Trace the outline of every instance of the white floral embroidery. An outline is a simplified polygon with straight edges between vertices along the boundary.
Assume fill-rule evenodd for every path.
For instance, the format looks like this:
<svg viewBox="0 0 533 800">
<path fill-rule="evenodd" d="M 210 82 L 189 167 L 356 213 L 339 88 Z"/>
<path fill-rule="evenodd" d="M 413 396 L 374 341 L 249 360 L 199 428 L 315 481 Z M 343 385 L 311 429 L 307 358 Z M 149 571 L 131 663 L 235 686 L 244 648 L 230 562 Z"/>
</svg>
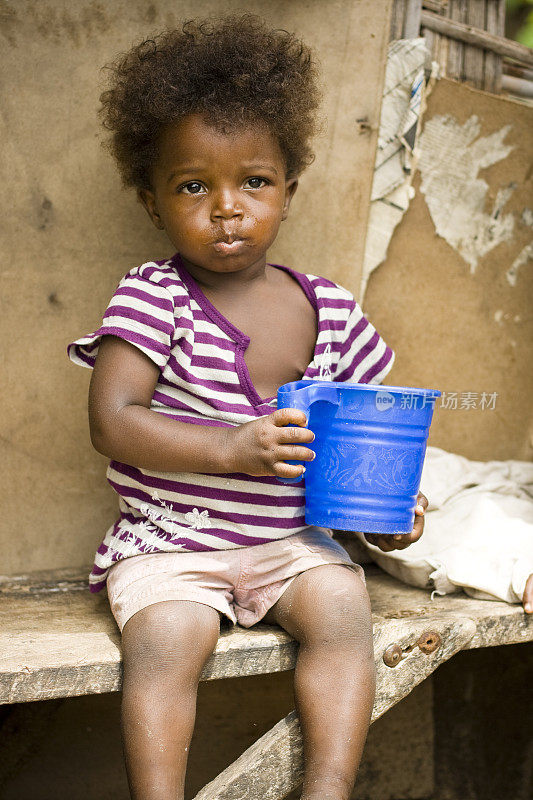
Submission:
<svg viewBox="0 0 533 800">
<path fill-rule="evenodd" d="M 159 497 L 157 490 L 154 490 L 151 496 L 154 501 L 155 502 L 160 504 L 161 505 L 171 513 L 173 513 L 173 510 L 171 504 L 164 501 Z"/>
<path fill-rule="evenodd" d="M 211 528 L 211 522 L 208 518 L 210 513 L 206 510 L 200 512 L 198 508 L 194 508 L 192 512 L 185 513 L 185 520 L 190 523 L 189 527 L 195 530 L 202 529 Z"/>
<path fill-rule="evenodd" d="M 126 520 L 121 520 L 117 526 L 116 535 L 121 543 L 121 558 L 132 554 L 141 553 L 161 552 L 179 550 L 187 550 L 186 545 L 178 540 L 174 540 L 174 536 L 183 528 L 183 523 L 178 525 L 172 520 L 161 514 L 144 503 L 140 510 L 146 518 L 137 520 L 134 524 Z M 160 521 L 155 525 L 152 519 Z"/>
<path fill-rule="evenodd" d="M 177 531 L 179 526 L 183 526 L 182 518 L 189 524 L 188 527 L 196 530 L 210 528 L 209 512 L 205 510 L 201 512 L 196 508 L 184 515 L 179 514 L 172 509 L 171 504 L 164 501 L 159 497 L 158 493 L 155 489 L 151 495 L 152 500 L 165 508 L 169 515 L 167 516 L 157 509 L 152 507 L 146 503 L 141 505 L 139 509 L 142 515 L 148 519 L 141 523 L 144 527 L 144 533 L 155 534 L 160 538 L 170 539 Z M 151 519 L 151 523 L 147 521 Z"/>
<path fill-rule="evenodd" d="M 328 379 L 331 375 L 332 356 L 331 349 L 331 345 L 329 342 L 320 357 L 319 379 Z"/>
<path fill-rule="evenodd" d="M 138 530 L 140 538 L 143 538 L 143 535 L 150 533 L 155 533 L 157 530 L 155 525 L 150 523 L 146 520 L 142 520 L 134 526 L 136 530 Z"/>
<path fill-rule="evenodd" d="M 119 538 L 126 543 L 136 542 L 138 538 L 140 540 L 146 537 L 147 534 L 155 533 L 157 529 L 154 525 L 146 520 L 142 520 L 133 524 L 123 521 L 119 524 L 119 529 L 121 532 Z"/>
<path fill-rule="evenodd" d="M 152 508 L 146 504 L 142 504 L 139 509 L 142 514 L 153 522 L 157 522 L 159 520 L 165 520 L 166 518 L 162 513 L 157 510 Z"/>
</svg>

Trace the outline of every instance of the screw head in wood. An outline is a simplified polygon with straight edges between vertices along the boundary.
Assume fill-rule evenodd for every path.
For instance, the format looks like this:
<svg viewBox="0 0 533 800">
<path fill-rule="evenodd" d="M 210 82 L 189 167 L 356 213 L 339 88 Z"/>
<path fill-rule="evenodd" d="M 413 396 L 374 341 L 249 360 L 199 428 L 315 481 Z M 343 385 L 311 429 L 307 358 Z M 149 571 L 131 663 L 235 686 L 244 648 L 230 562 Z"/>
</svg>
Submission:
<svg viewBox="0 0 533 800">
<path fill-rule="evenodd" d="M 399 644 L 396 643 L 391 645 L 384 651 L 383 656 L 383 660 L 385 664 L 389 667 L 394 667 L 398 665 L 402 659 L 403 653 L 402 649 Z"/>
<path fill-rule="evenodd" d="M 419 648 L 423 653 L 428 654 L 432 653 L 440 647 L 442 643 L 442 640 L 440 634 L 434 631 L 425 631 L 420 636 L 417 643 Z"/>
</svg>

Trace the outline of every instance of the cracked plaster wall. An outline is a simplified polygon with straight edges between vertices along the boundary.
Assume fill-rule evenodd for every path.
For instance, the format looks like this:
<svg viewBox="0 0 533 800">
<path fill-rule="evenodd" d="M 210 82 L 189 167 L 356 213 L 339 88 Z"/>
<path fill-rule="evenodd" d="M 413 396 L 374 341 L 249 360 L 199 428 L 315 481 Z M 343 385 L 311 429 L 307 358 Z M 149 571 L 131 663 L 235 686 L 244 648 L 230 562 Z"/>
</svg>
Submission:
<svg viewBox="0 0 533 800">
<path fill-rule="evenodd" d="M 4 352 L 4 388 L 0 401 L 0 456 L 7 467 L 4 482 L 5 509 L 0 525 L 3 558 L 0 572 L 10 574 L 37 569 L 89 564 L 102 535 L 117 515 L 117 499 L 105 483 L 106 460 L 90 448 L 86 408 L 89 373 L 66 360 L 66 343 L 96 327 L 120 278 L 134 265 L 171 255 L 165 236 L 155 230 L 132 194 L 122 190 L 112 161 L 100 145 L 102 135 L 96 115 L 102 80 L 101 67 L 140 38 L 198 15 L 243 10 L 239 0 L 205 0 L 201 3 L 133 0 L 81 0 L 73 4 L 63 0 L 0 0 L 0 67 L 2 74 L 0 132 L 2 139 L 0 195 L 4 211 L 0 225 L 3 257 L 1 331 L 9 345 Z M 316 141 L 316 161 L 302 177 L 290 214 L 270 255 L 272 260 L 306 271 L 325 275 L 356 290 L 363 247 L 377 133 L 390 0 L 331 0 L 327 26 L 321 0 L 255 0 L 245 6 L 278 26 L 294 30 L 315 48 L 324 68 L 326 130 Z M 358 120 L 367 119 L 367 127 L 359 134 Z"/>
</svg>

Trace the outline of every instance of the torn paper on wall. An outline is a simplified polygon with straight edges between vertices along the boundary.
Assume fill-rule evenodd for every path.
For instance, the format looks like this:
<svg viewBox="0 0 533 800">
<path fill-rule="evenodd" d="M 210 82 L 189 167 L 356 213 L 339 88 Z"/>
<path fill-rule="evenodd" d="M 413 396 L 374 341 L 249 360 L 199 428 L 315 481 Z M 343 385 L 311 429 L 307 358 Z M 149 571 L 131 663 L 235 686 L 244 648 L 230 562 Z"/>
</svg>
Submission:
<svg viewBox="0 0 533 800">
<path fill-rule="evenodd" d="M 524 247 L 515 259 L 506 274 L 506 278 L 511 286 L 515 286 L 516 284 L 518 269 L 526 264 L 528 261 L 533 260 L 533 242 L 531 242 Z"/>
<path fill-rule="evenodd" d="M 417 39 L 392 41 L 389 46 L 379 132 L 363 266 L 360 296 L 362 301 L 370 273 L 384 260 L 393 231 L 405 212 L 414 193 L 411 184 L 411 177 L 424 83 L 424 66 L 429 56 L 423 37 Z"/>
<path fill-rule="evenodd" d="M 525 246 L 514 260 L 511 266 L 506 273 L 506 278 L 510 285 L 514 287 L 516 285 L 518 269 L 523 266 L 529 261 L 533 261 L 533 239 Z M 533 211 L 529 208 L 525 208 L 522 213 L 519 221 L 521 225 L 531 228 L 533 228 Z"/>
<path fill-rule="evenodd" d="M 469 265 L 471 274 L 475 272 L 479 259 L 499 244 L 512 238 L 515 221 L 512 213 L 503 213 L 504 208 L 516 187 L 513 183 L 498 190 L 492 209 L 488 214 L 485 210 L 489 187 L 486 181 L 479 177 L 480 171 L 506 158 L 514 147 L 503 142 L 512 127 L 508 124 L 492 134 L 483 137 L 479 136 L 481 128 L 476 115 L 471 116 L 462 126 L 452 115 L 434 116 L 426 124 L 420 137 L 418 168 L 421 174 L 421 190 L 425 197 L 437 234 L 444 238 L 462 257 Z"/>
</svg>

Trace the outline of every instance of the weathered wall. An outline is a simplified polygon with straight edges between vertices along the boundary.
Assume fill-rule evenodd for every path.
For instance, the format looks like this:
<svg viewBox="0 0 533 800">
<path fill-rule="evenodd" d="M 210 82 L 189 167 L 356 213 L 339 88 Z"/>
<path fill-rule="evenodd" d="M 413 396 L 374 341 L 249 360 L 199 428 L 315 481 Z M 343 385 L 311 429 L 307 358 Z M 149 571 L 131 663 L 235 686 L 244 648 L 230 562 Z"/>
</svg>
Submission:
<svg viewBox="0 0 533 800">
<path fill-rule="evenodd" d="M 448 396 L 437 403 L 429 443 L 477 460 L 533 458 L 533 369 L 533 273 L 530 260 L 533 253 L 533 107 L 441 79 L 430 94 L 420 144 L 420 169 L 413 182 L 416 194 L 392 238 L 385 261 L 371 275 L 364 299 L 365 311 L 398 355 L 387 384 L 440 388 Z M 450 394 L 456 392 L 456 409 Z M 483 392 L 488 404 L 482 407 Z"/>
<path fill-rule="evenodd" d="M 116 500 L 105 484 L 105 460 L 90 449 L 85 406 L 90 373 L 67 362 L 66 343 L 95 328 L 119 279 L 132 265 L 171 254 L 163 234 L 156 232 L 134 197 L 121 189 L 111 160 L 101 147 L 96 113 L 101 85 L 100 67 L 137 40 L 191 16 L 245 10 L 260 13 L 272 23 L 296 31 L 316 49 L 324 68 L 326 131 L 316 143 L 317 161 L 302 180 L 293 208 L 271 256 L 298 269 L 326 275 L 349 286 L 358 286 L 374 154 L 390 0 L 256 0 L 244 3 L 231 0 L 182 1 L 113 0 L 109 2 L 55 0 L 0 2 L 2 138 L 1 182 L 2 304 L 0 330 L 5 346 L 0 418 L 1 458 L 4 467 L 0 573 L 90 563 L 100 537 L 116 515 Z M 358 135 L 357 120 L 367 118 L 371 131 Z"/>
</svg>

